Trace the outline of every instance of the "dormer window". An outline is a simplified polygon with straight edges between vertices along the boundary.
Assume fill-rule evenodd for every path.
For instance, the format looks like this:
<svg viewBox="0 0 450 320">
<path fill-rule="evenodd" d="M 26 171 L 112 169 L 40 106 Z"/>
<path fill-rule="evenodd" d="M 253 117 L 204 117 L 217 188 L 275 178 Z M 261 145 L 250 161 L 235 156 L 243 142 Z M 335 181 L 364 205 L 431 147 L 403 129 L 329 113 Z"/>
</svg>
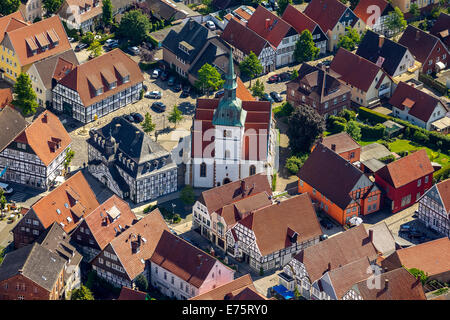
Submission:
<svg viewBox="0 0 450 320">
<path fill-rule="evenodd" d="M 103 93 L 103 88 L 100 88 L 96 90 L 96 96 L 98 96 Z"/>
<path fill-rule="evenodd" d="M 110 90 L 116 88 L 117 86 L 117 82 L 113 82 L 109 84 L 109 88 Z"/>
<path fill-rule="evenodd" d="M 123 83 L 126 83 L 130 81 L 130 77 L 131 76 L 127 75 L 123 77 Z"/>
</svg>

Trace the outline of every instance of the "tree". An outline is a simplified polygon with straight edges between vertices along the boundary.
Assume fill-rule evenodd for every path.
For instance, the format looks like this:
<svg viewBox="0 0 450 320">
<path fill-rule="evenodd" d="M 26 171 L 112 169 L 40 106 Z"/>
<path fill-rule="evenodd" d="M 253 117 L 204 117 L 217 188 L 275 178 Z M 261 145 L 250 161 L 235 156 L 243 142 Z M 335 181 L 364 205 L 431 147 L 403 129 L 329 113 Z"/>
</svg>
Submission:
<svg viewBox="0 0 450 320">
<path fill-rule="evenodd" d="M 144 275 L 142 274 L 141 274 L 137 276 L 134 282 L 139 290 L 145 292 L 148 290 L 148 281 Z"/>
<path fill-rule="evenodd" d="M 195 194 L 193 189 L 191 185 L 186 185 L 181 191 L 180 200 L 187 206 L 193 205 L 195 201 Z"/>
<path fill-rule="evenodd" d="M 86 34 L 82 36 L 81 41 L 82 42 L 88 45 L 91 45 L 95 40 L 95 35 L 91 32 L 87 32 Z"/>
<path fill-rule="evenodd" d="M 290 79 L 293 80 L 297 79 L 299 76 L 298 69 L 294 69 L 291 74 L 291 75 Z"/>
<path fill-rule="evenodd" d="M 112 25 L 113 21 L 113 13 L 112 15 L 113 7 L 111 1 L 112 0 L 103 0 L 102 5 L 102 19 L 103 23 L 105 26 L 109 26 Z"/>
<path fill-rule="evenodd" d="M 279 0 L 277 1 L 278 5 L 277 13 L 279 16 L 283 16 L 282 15 L 289 4 L 291 4 L 294 2 L 291 0 Z"/>
<path fill-rule="evenodd" d="M 1 187 L 0 189 L 0 209 L 3 210 L 5 208 L 7 201 L 4 195 L 4 191 Z"/>
<path fill-rule="evenodd" d="M 203 91 L 207 90 L 208 92 L 212 90 L 213 91 L 217 90 L 222 87 L 225 81 L 221 77 L 220 73 L 218 72 L 216 68 L 207 63 L 206 63 L 198 70 L 198 79 L 195 83 L 195 85 L 198 89 Z"/>
<path fill-rule="evenodd" d="M 47 11 L 47 15 L 50 15 L 56 12 L 60 7 L 62 3 L 62 0 L 43 0 L 42 2 L 43 6 L 46 10 Z"/>
<path fill-rule="evenodd" d="M 178 109 L 177 105 L 175 105 L 172 111 L 169 115 L 168 120 L 170 123 L 174 123 L 175 128 L 177 124 L 177 123 L 181 121 L 183 117 L 182 114 L 182 112 Z"/>
<path fill-rule="evenodd" d="M 349 121 L 356 120 L 356 114 L 355 112 L 348 109 L 344 109 L 339 112 L 338 116 L 346 119 L 346 121 Z"/>
<path fill-rule="evenodd" d="M 100 56 L 102 52 L 102 46 L 100 42 L 96 40 L 95 41 L 91 43 L 87 50 L 90 52 L 90 56 L 91 56 L 94 58 Z"/>
<path fill-rule="evenodd" d="M 398 7 L 395 7 L 394 11 L 390 12 L 387 20 L 386 25 L 392 32 L 397 33 L 404 30 L 406 28 L 407 24 L 406 20 L 404 19 L 404 15 Z"/>
<path fill-rule="evenodd" d="M 419 269 L 415 268 L 410 268 L 412 269 L 406 269 L 417 279 L 419 279 L 419 277 L 422 284 L 423 285 L 427 282 L 428 278 L 429 278 L 427 274 L 425 274 L 425 272 Z"/>
<path fill-rule="evenodd" d="M 413 18 L 418 18 L 420 15 L 420 10 L 417 4 L 418 3 L 411 3 L 409 13 L 413 15 L 415 17 Z"/>
<path fill-rule="evenodd" d="M 20 0 L 1 0 L 0 3 L 0 14 L 4 15 L 8 15 L 15 12 L 19 9 L 20 4 Z"/>
<path fill-rule="evenodd" d="M 358 141 L 359 140 L 361 139 L 361 128 L 359 127 L 357 122 L 352 120 L 348 122 L 346 127 L 346 131 L 353 139 Z"/>
<path fill-rule="evenodd" d="M 150 113 L 147 112 L 145 115 L 144 121 L 142 125 L 143 129 L 144 132 L 149 133 L 150 133 L 155 130 L 156 124 L 153 123 L 152 120 Z"/>
<path fill-rule="evenodd" d="M 288 118 L 288 125 L 289 125 L 287 133 L 289 138 L 291 148 L 296 152 L 309 152 L 316 138 L 325 131 L 325 121 L 323 117 L 316 112 L 318 111 L 307 105 L 294 106 L 294 110 Z"/>
<path fill-rule="evenodd" d="M 341 47 L 350 51 L 353 51 L 356 47 L 356 46 L 360 41 L 360 37 L 356 29 L 354 29 L 350 27 L 346 27 L 346 32 L 345 34 L 340 36 L 339 38 L 338 45 L 337 43 L 338 48 Z"/>
<path fill-rule="evenodd" d="M 17 78 L 14 86 L 14 90 L 15 98 L 12 102 L 13 105 L 21 109 L 24 114 L 27 115 L 34 114 L 38 108 L 38 104 L 36 100 L 36 94 L 32 87 L 31 79 L 30 79 L 29 75 L 25 73 L 21 73 Z"/>
<path fill-rule="evenodd" d="M 81 287 L 73 290 L 71 294 L 71 300 L 95 300 L 93 295 L 90 289 L 83 285 Z"/>
<path fill-rule="evenodd" d="M 303 165 L 306 160 L 307 160 L 308 156 L 307 152 L 303 154 L 289 157 L 286 161 L 286 165 L 285 166 L 288 171 L 292 174 L 297 174 L 300 169 Z"/>
<path fill-rule="evenodd" d="M 263 72 L 263 67 L 256 54 L 251 51 L 250 50 L 250 54 L 241 62 L 239 66 L 241 73 L 245 74 L 246 75 L 250 78 L 250 88 L 251 86 L 251 80 L 255 77 L 259 75 Z"/>
<path fill-rule="evenodd" d="M 150 29 L 150 22 L 147 16 L 143 14 L 140 10 L 131 10 L 123 15 L 121 19 L 117 33 L 118 36 L 128 39 L 131 43 L 131 45 L 135 45 L 139 44 L 145 40 L 147 36 Z"/>
<path fill-rule="evenodd" d="M 320 51 L 320 49 L 315 46 L 312 36 L 311 32 L 308 30 L 304 30 L 301 34 L 299 39 L 296 43 L 293 55 L 295 60 L 299 63 L 301 63 L 313 60 L 316 58 Z"/>
<path fill-rule="evenodd" d="M 265 92 L 264 83 L 258 79 L 257 79 L 255 83 L 251 89 L 252 95 L 255 97 L 263 98 Z"/>
<path fill-rule="evenodd" d="M 68 148 L 64 162 L 63 166 L 66 171 L 70 165 L 71 162 L 74 157 L 75 153 L 71 148 Z"/>
</svg>

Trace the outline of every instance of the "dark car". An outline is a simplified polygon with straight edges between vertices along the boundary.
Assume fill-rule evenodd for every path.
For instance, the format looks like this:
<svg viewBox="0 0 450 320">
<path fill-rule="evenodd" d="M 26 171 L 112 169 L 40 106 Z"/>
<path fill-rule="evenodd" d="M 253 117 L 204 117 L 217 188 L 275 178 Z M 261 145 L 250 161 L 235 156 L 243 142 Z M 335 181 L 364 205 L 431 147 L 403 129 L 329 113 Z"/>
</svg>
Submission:
<svg viewBox="0 0 450 320">
<path fill-rule="evenodd" d="M 270 95 L 273 99 L 274 101 L 278 102 L 282 102 L 283 100 L 283 99 L 280 94 L 274 91 L 273 90 L 270 94 Z"/>
<path fill-rule="evenodd" d="M 215 98 L 220 98 L 224 96 L 224 90 L 222 89 L 215 93 Z"/>
<path fill-rule="evenodd" d="M 276 75 L 271 75 L 273 76 L 269 77 L 268 82 L 271 83 L 279 82 L 280 80 L 280 78 L 278 74 L 274 74 Z"/>
<path fill-rule="evenodd" d="M 327 219 L 322 219 L 320 222 L 321 225 L 326 229 L 331 229 L 333 228 L 333 224 Z"/>
<path fill-rule="evenodd" d="M 168 79 L 169 75 L 167 71 L 163 71 L 160 77 L 161 80 L 166 81 Z"/>
<path fill-rule="evenodd" d="M 423 238 L 424 236 L 424 235 L 421 231 L 415 230 L 411 230 L 413 231 L 409 232 L 409 237 L 412 238 Z"/>
<path fill-rule="evenodd" d="M 182 89 L 181 83 L 175 83 L 174 87 L 173 88 L 174 91 L 177 92 L 181 91 Z"/>
<path fill-rule="evenodd" d="M 182 89 L 182 95 L 180 96 L 185 97 L 189 96 L 191 88 L 190 86 L 186 85 L 187 86 L 183 86 Z"/>
<path fill-rule="evenodd" d="M 134 120 L 133 116 L 129 115 L 123 115 L 124 118 L 128 121 L 132 123 L 134 122 Z"/>
<path fill-rule="evenodd" d="M 83 43 L 80 42 L 75 48 L 75 52 L 79 52 L 80 51 L 88 46 L 87 44 Z"/>
<path fill-rule="evenodd" d="M 280 81 L 287 81 L 291 79 L 291 74 L 288 72 L 284 72 L 280 74 L 279 77 Z"/>
<path fill-rule="evenodd" d="M 160 102 L 154 102 L 151 107 L 155 110 L 160 112 L 164 112 L 166 109 L 166 107 L 164 103 Z"/>
<path fill-rule="evenodd" d="M 264 101 L 268 101 L 272 103 L 274 102 L 273 98 L 267 93 L 265 93 L 262 98 L 261 100 Z"/>
<path fill-rule="evenodd" d="M 174 76 L 170 76 L 168 82 L 168 86 L 173 86 L 175 83 L 175 78 Z"/>
<path fill-rule="evenodd" d="M 144 119 L 144 117 L 139 113 L 134 112 L 130 114 L 133 118 L 135 123 L 139 123 L 143 121 Z"/>
<path fill-rule="evenodd" d="M 413 230 L 410 225 L 404 225 L 400 227 L 399 232 L 408 233 L 412 231 Z"/>
</svg>

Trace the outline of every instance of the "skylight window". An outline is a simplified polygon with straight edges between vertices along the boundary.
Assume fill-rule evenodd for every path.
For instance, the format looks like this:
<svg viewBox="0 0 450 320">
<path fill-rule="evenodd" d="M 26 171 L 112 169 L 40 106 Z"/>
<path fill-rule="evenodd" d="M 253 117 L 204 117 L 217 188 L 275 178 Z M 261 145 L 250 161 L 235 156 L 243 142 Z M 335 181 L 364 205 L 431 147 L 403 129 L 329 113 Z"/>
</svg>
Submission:
<svg viewBox="0 0 450 320">
<path fill-rule="evenodd" d="M 56 211 L 58 214 L 62 214 L 61 213 L 60 209 L 56 209 Z"/>
<path fill-rule="evenodd" d="M 69 207 L 68 203 L 66 203 L 63 205 L 67 208 L 69 208 Z"/>
</svg>

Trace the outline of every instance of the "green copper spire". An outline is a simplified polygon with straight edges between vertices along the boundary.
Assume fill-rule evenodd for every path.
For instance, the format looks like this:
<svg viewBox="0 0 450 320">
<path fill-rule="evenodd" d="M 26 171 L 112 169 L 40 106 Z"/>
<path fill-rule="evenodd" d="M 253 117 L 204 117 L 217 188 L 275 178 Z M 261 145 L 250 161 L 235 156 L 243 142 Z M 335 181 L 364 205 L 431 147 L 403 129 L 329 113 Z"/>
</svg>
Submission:
<svg viewBox="0 0 450 320">
<path fill-rule="evenodd" d="M 234 66 L 232 53 L 232 49 L 230 49 L 229 62 L 228 72 L 225 76 L 224 95 L 221 99 L 217 108 L 214 112 L 212 125 L 216 125 L 233 126 L 238 126 L 243 127 L 245 123 L 246 115 L 246 111 L 242 109 L 242 102 L 236 95 L 237 83 L 236 79 L 236 75 L 234 71 Z"/>
</svg>

